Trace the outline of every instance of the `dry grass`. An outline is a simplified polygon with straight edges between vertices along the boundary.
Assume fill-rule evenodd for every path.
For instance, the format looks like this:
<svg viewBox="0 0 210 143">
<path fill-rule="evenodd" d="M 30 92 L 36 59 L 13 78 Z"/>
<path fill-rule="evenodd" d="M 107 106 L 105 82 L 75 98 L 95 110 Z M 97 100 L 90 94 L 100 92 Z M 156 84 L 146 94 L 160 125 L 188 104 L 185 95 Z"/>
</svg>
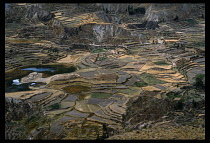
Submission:
<svg viewBox="0 0 210 143">
<path fill-rule="evenodd" d="M 149 139 L 149 140 L 153 139 L 162 140 L 204 140 L 205 138 L 205 128 L 189 126 L 178 126 L 180 127 L 174 126 L 169 126 L 165 127 L 159 127 L 144 129 L 140 131 L 138 132 L 140 133 L 132 132 L 108 138 L 108 140 L 145 140 Z"/>
</svg>

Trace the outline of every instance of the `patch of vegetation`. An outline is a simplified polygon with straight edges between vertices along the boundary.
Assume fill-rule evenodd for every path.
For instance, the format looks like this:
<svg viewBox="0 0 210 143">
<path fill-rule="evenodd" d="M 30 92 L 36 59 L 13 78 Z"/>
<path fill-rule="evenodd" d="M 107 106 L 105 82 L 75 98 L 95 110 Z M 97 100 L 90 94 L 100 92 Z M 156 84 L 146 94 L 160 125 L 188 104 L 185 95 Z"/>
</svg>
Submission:
<svg viewBox="0 0 210 143">
<path fill-rule="evenodd" d="M 85 94 L 80 94 L 78 99 L 80 100 L 84 100 L 87 95 Z"/>
<path fill-rule="evenodd" d="M 186 19 L 186 21 L 190 24 L 197 24 L 198 22 L 196 20 L 192 19 Z"/>
<path fill-rule="evenodd" d="M 17 125 L 17 122 L 13 121 L 9 121 L 11 122 L 7 122 L 8 127 L 9 126 L 12 126 Z"/>
<path fill-rule="evenodd" d="M 195 82 L 194 86 L 198 89 L 204 90 L 205 88 L 205 84 L 203 82 L 204 77 L 205 79 L 205 74 L 197 74 L 195 78 L 196 78 L 196 82 Z"/>
<path fill-rule="evenodd" d="M 170 111 L 174 108 L 169 100 L 157 99 L 156 97 L 152 96 L 147 96 L 153 94 L 155 95 L 159 93 L 157 92 L 150 92 L 146 91 L 145 93 L 146 94 L 137 98 L 137 99 L 133 97 L 133 99 L 129 100 L 131 101 L 127 103 L 128 107 L 126 110 L 127 110 L 127 115 L 125 115 L 125 121 L 131 120 L 130 121 L 130 123 L 133 124 L 139 123 L 139 122 L 147 120 L 148 121 L 160 119 L 161 117 Z"/>
<path fill-rule="evenodd" d="M 179 98 L 183 97 L 181 96 L 183 95 L 177 92 L 170 92 L 165 95 L 167 95 L 169 99 Z"/>
<path fill-rule="evenodd" d="M 26 126 L 26 130 L 29 131 L 30 131 L 35 128 L 39 126 L 39 121 L 40 123 L 41 116 L 38 116 L 34 115 L 28 118 L 23 121 Z"/>
<path fill-rule="evenodd" d="M 91 97 L 96 98 L 108 98 L 113 95 L 109 93 L 92 93 Z"/>
<path fill-rule="evenodd" d="M 61 105 L 62 104 L 57 103 L 57 104 L 52 105 L 48 108 L 51 110 L 60 109 Z"/>
<path fill-rule="evenodd" d="M 175 106 L 174 107 L 175 110 L 182 110 L 184 106 L 184 104 L 183 100 L 179 100 Z"/>
<path fill-rule="evenodd" d="M 96 60 L 103 61 L 108 58 L 106 57 L 98 57 L 98 59 Z"/>
<path fill-rule="evenodd" d="M 125 132 L 132 132 L 134 130 L 131 128 L 127 128 L 129 127 L 125 128 Z"/>
<path fill-rule="evenodd" d="M 170 65 L 170 64 L 164 61 L 157 61 L 159 62 L 154 62 L 154 64 L 159 65 Z"/>
<path fill-rule="evenodd" d="M 145 14 L 145 12 L 146 12 L 144 7 L 133 8 L 133 6 L 129 5 L 128 7 L 128 11 L 129 15 L 140 14 Z"/>
<path fill-rule="evenodd" d="M 173 99 L 174 98 L 174 94 L 172 93 L 171 93 L 167 94 L 167 95 L 169 99 Z"/>
<path fill-rule="evenodd" d="M 143 87 L 149 85 L 145 82 L 137 82 L 133 84 L 138 87 Z"/>
<path fill-rule="evenodd" d="M 26 129 L 22 126 L 15 129 L 17 130 L 15 131 L 20 132 L 21 131 L 22 132 Z"/>
<path fill-rule="evenodd" d="M 139 77 L 144 80 L 144 81 L 150 85 L 159 84 L 167 83 L 164 81 L 160 80 L 156 78 L 152 75 L 145 72 L 145 73 L 140 74 Z"/>
<path fill-rule="evenodd" d="M 90 87 L 86 86 L 78 85 L 71 85 L 73 86 L 68 86 L 63 88 L 64 91 L 71 93 L 79 93 L 86 92 L 90 90 Z"/>
<path fill-rule="evenodd" d="M 204 47 L 205 47 L 205 42 L 196 42 L 198 43 L 194 43 L 193 46 Z"/>
<path fill-rule="evenodd" d="M 100 49 L 94 49 L 90 52 L 95 53 L 106 52 L 106 50 L 104 49 L 98 48 Z"/>
<path fill-rule="evenodd" d="M 205 78 L 205 74 L 197 74 L 196 77 L 197 78 L 201 79 Z"/>
<path fill-rule="evenodd" d="M 129 89 L 121 89 L 120 92 L 126 94 L 131 95 L 136 94 L 136 90 L 132 90 L 132 88 L 127 88 Z"/>
</svg>

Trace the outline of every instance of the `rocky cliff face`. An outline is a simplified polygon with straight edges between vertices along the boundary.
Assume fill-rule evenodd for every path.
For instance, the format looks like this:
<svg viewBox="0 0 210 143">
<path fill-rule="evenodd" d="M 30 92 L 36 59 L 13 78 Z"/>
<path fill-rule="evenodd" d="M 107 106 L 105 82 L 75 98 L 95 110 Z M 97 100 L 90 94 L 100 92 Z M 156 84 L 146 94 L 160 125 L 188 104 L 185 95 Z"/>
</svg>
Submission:
<svg viewBox="0 0 210 143">
<path fill-rule="evenodd" d="M 113 36 L 113 26 L 111 25 L 95 25 L 93 28 L 95 34 L 97 39 L 98 39 L 99 42 L 103 42 L 101 41 L 106 38 L 111 36 L 112 38 Z"/>
<path fill-rule="evenodd" d="M 119 24 L 123 21 L 131 16 L 136 19 L 136 23 L 143 23 L 144 27 L 143 28 L 149 29 L 153 29 L 158 28 L 158 23 L 166 21 L 180 20 L 189 18 L 202 16 L 205 17 L 205 4 L 158 4 L 154 3 L 150 4 L 141 4 L 143 3 L 135 4 L 127 4 L 118 3 L 114 4 L 87 4 L 88 8 L 94 9 L 94 7 L 99 11 L 95 13 L 97 16 L 107 23 Z M 25 18 L 31 21 L 37 22 L 41 22 L 48 25 L 52 29 L 54 30 L 56 35 L 62 39 L 65 39 L 73 35 L 78 33 L 78 29 L 71 29 L 64 27 L 60 21 L 54 19 L 55 15 L 52 13 L 50 13 L 50 5 L 44 4 L 26 4 L 25 7 L 17 8 L 11 8 L 5 12 L 6 17 L 6 21 L 10 22 L 14 20 L 14 19 L 18 19 Z M 78 4 L 74 7 L 79 10 Z M 86 4 L 80 4 L 85 8 Z M 109 27 L 108 25 L 104 27 Z"/>
<path fill-rule="evenodd" d="M 30 20 L 34 22 L 40 22 L 48 26 L 48 28 L 54 31 L 55 35 L 61 39 L 65 39 L 73 35 L 78 33 L 79 29 L 80 28 L 68 28 L 64 26 L 63 25 L 59 20 L 54 19 L 55 15 L 52 13 L 46 10 L 47 8 L 49 11 L 49 6 L 44 4 L 35 4 L 27 6 L 27 10 L 25 17 Z"/>
<path fill-rule="evenodd" d="M 157 27 L 157 23 L 167 21 L 177 20 L 181 20 L 194 17 L 200 17 L 205 15 L 205 4 L 185 4 L 187 3 L 181 4 L 159 4 L 153 3 L 151 4 L 102 4 L 103 10 L 107 13 L 134 15 L 134 16 L 139 17 L 139 21 L 146 22 L 145 28 L 151 29 L 155 29 Z M 143 18 L 140 18 L 138 14 L 144 14 Z"/>
<path fill-rule="evenodd" d="M 107 12 L 108 13 L 126 13 L 127 8 L 128 4 L 117 3 L 115 4 L 102 4 L 102 6 L 103 10 Z"/>
<path fill-rule="evenodd" d="M 121 34 L 122 35 L 130 35 L 127 31 L 121 28 L 111 24 L 106 24 L 108 25 L 101 24 L 103 25 L 98 24 L 98 25 L 93 26 L 93 30 L 96 37 L 99 42 L 103 42 L 102 41 L 107 39 L 108 38 L 117 36 Z"/>
<path fill-rule="evenodd" d="M 35 4 L 33 5 L 29 7 L 28 7 L 26 11 L 27 11 L 25 17 L 33 20 L 37 20 L 42 22 L 46 22 L 52 19 L 55 15 L 47 11 L 43 10 L 43 5 L 41 4 Z"/>
<path fill-rule="evenodd" d="M 198 7 L 196 4 L 153 4 L 147 8 L 146 11 L 145 15 L 143 19 L 147 21 L 161 22 L 166 21 L 171 21 L 177 19 L 177 20 L 180 19 L 192 18 L 192 17 L 201 15 L 201 13 L 205 13 L 204 11 L 200 10 L 200 6 L 204 6 L 201 4 L 200 3 Z"/>
</svg>

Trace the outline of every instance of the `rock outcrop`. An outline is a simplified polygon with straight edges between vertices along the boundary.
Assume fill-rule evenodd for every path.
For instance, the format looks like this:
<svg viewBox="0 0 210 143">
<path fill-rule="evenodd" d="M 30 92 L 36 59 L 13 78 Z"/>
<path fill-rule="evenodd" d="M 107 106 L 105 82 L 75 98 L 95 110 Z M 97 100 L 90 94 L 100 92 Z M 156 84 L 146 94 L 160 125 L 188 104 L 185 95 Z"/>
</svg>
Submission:
<svg viewBox="0 0 210 143">
<path fill-rule="evenodd" d="M 26 11 L 27 11 L 25 17 L 29 19 L 36 20 L 43 22 L 46 22 L 50 20 L 55 16 L 54 14 L 44 10 L 43 10 L 42 6 L 43 8 L 42 4 L 35 4 L 33 5 L 29 7 L 28 7 Z"/>
<path fill-rule="evenodd" d="M 115 4 L 111 3 L 113 4 L 102 4 L 102 6 L 103 10 L 107 12 L 108 13 L 126 13 L 127 8 L 128 4 L 116 3 L 117 4 L 113 3 Z"/>
<path fill-rule="evenodd" d="M 21 81 L 23 83 L 33 82 L 35 80 L 42 77 L 42 73 L 33 72 L 31 73 L 27 76 L 22 78 Z"/>
<path fill-rule="evenodd" d="M 107 39 L 107 38 L 116 37 L 121 34 L 122 35 L 126 35 L 126 36 L 130 35 L 129 32 L 124 29 L 120 27 L 118 27 L 112 24 L 98 24 L 93 26 L 93 31 L 95 35 L 97 40 L 100 42 L 101 42 Z"/>
<path fill-rule="evenodd" d="M 154 3 L 146 9 L 146 11 L 145 15 L 143 19 L 146 21 L 160 22 L 176 20 L 181 19 L 192 18 L 190 17 L 198 15 L 201 12 L 199 8 L 194 4 L 156 4 Z M 202 5 L 201 3 L 200 5 Z"/>
<path fill-rule="evenodd" d="M 82 77 L 78 74 L 74 74 L 73 73 L 69 74 L 63 74 L 55 75 L 51 77 L 50 81 L 62 80 L 66 80 Z"/>
</svg>

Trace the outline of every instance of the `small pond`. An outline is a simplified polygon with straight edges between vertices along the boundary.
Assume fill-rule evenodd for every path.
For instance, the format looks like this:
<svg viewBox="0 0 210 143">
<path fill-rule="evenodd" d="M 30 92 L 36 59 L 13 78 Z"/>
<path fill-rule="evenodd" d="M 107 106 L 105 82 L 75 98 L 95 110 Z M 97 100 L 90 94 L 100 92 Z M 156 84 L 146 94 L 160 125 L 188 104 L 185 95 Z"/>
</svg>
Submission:
<svg viewBox="0 0 210 143">
<path fill-rule="evenodd" d="M 5 92 L 12 92 L 25 91 L 31 90 L 29 87 L 29 85 L 32 83 L 21 83 L 17 85 L 13 84 L 9 86 L 5 87 Z"/>
<path fill-rule="evenodd" d="M 54 72 L 56 70 L 52 68 L 46 68 L 42 67 L 36 68 L 38 67 L 33 67 L 29 68 L 26 68 L 21 70 L 31 70 L 36 72 L 40 72 L 47 71 Z"/>
<path fill-rule="evenodd" d="M 39 87 L 46 84 L 47 83 L 37 82 L 23 83 L 19 82 L 19 79 L 15 79 L 15 81 L 14 79 L 12 85 L 5 87 L 5 92 L 14 92 L 23 91 L 27 91 L 31 90 L 30 86 L 36 88 L 34 87 Z"/>
<path fill-rule="evenodd" d="M 21 78 L 22 78 L 33 72 L 38 72 L 43 73 L 43 76 L 41 77 L 45 78 L 56 74 L 69 73 L 74 72 L 76 69 L 76 67 L 72 66 L 61 65 L 61 64 L 59 65 L 47 65 L 29 66 L 20 68 L 14 69 L 16 70 L 10 71 L 5 73 L 5 92 L 9 92 L 24 91 L 31 90 L 29 87 L 29 86 L 38 87 L 42 85 L 42 83 L 22 83 L 20 82 Z"/>
</svg>

